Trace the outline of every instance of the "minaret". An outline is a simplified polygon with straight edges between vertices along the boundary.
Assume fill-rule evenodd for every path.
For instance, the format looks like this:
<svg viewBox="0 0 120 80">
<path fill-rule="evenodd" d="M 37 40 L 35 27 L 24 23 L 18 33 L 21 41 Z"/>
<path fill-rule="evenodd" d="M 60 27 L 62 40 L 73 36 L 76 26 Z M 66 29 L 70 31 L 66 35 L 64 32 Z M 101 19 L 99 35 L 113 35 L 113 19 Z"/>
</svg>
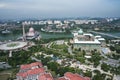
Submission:
<svg viewBox="0 0 120 80">
<path fill-rule="evenodd" d="M 25 29 L 24 27 L 25 23 L 22 24 L 23 28 L 23 41 L 25 41 L 26 40 Z"/>
</svg>

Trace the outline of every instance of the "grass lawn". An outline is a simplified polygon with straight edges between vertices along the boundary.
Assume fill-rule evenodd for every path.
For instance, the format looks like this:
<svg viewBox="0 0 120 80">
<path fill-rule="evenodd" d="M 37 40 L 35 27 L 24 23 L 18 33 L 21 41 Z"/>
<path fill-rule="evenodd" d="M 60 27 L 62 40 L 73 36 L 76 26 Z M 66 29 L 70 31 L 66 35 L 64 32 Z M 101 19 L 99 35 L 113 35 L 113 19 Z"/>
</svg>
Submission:
<svg viewBox="0 0 120 80">
<path fill-rule="evenodd" d="M 7 80 L 9 78 L 16 78 L 16 73 L 17 73 L 19 68 L 14 68 L 16 69 L 9 69 L 1 71 L 0 72 L 0 80 Z"/>
<path fill-rule="evenodd" d="M 51 47 L 55 49 L 67 49 L 68 47 L 64 44 L 61 45 L 53 44 Z"/>
<path fill-rule="evenodd" d="M 0 74 L 0 80 L 6 80 L 11 76 L 9 74 Z"/>
<path fill-rule="evenodd" d="M 19 43 L 10 43 L 12 44 L 8 44 L 7 47 L 14 47 L 19 45 Z"/>
</svg>

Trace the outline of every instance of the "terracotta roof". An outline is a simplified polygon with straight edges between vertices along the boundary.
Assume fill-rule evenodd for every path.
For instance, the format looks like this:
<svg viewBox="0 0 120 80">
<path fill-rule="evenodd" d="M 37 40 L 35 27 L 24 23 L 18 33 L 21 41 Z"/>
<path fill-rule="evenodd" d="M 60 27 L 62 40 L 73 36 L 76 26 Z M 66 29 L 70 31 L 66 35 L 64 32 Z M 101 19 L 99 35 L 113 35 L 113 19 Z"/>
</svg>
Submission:
<svg viewBox="0 0 120 80">
<path fill-rule="evenodd" d="M 39 76 L 38 80 L 54 80 L 51 74 L 49 73 L 44 73 L 46 74 L 39 75 Z"/>
<path fill-rule="evenodd" d="M 32 66 L 30 67 L 36 66 L 40 65 L 38 66 L 43 67 L 42 63 L 40 62 L 36 62 L 29 64 Z"/>
<path fill-rule="evenodd" d="M 41 62 L 34 62 L 34 63 L 22 65 L 21 64 L 20 69 L 31 69 L 31 67 L 36 66 L 40 65 L 38 66 L 42 67 L 43 66 Z"/>
<path fill-rule="evenodd" d="M 33 69 L 26 71 L 28 72 L 23 72 L 17 73 L 17 76 L 22 76 L 20 77 L 24 78 L 30 75 L 38 74 L 43 73 L 45 72 L 44 68 L 35 68 L 37 69 Z"/>
<path fill-rule="evenodd" d="M 62 77 L 57 80 L 68 80 L 63 77 Z"/>
<path fill-rule="evenodd" d="M 20 69 L 28 69 L 32 67 L 28 64 L 24 65 L 22 65 L 21 64 Z"/>
<path fill-rule="evenodd" d="M 24 78 L 28 75 L 27 74 L 26 72 L 22 73 L 17 73 L 17 76 L 19 76 L 23 78 Z"/>
<path fill-rule="evenodd" d="M 37 69 L 28 70 L 27 73 L 29 75 L 37 74 L 45 72 L 44 68 L 35 68 Z"/>
<path fill-rule="evenodd" d="M 68 72 L 64 74 L 65 77 L 71 80 L 89 80 L 91 79 L 87 77 L 83 77 L 78 74 L 74 74 L 70 72 Z"/>
<path fill-rule="evenodd" d="M 85 79 L 86 80 L 92 80 L 88 77 L 84 77 Z"/>
</svg>

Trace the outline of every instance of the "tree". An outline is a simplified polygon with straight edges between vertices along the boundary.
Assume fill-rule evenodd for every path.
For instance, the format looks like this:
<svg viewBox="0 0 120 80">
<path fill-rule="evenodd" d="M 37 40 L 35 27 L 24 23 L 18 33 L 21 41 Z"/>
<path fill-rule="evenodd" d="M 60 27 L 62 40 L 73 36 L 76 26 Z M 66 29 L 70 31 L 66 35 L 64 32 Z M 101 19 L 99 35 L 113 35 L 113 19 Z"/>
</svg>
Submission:
<svg viewBox="0 0 120 80">
<path fill-rule="evenodd" d="M 110 50 L 113 51 L 115 51 L 115 47 L 111 46 L 110 45 Z"/>
<path fill-rule="evenodd" d="M 107 75 L 103 74 L 100 74 L 102 73 L 98 70 L 95 70 L 93 71 L 95 74 L 92 80 L 105 80 L 105 76 Z"/>
<path fill-rule="evenodd" d="M 78 57 L 80 56 L 76 57 L 76 59 L 82 63 L 85 63 L 85 58 L 83 57 Z"/>
<path fill-rule="evenodd" d="M 92 77 L 92 72 L 88 71 L 87 70 L 84 74 L 84 76 L 91 77 Z"/>
<path fill-rule="evenodd" d="M 81 48 L 79 48 L 79 51 L 81 51 Z"/>
<path fill-rule="evenodd" d="M 45 65 L 47 65 L 48 62 L 52 60 L 52 58 L 51 57 L 47 57 L 42 59 L 42 63 Z"/>
<path fill-rule="evenodd" d="M 47 65 L 50 70 L 57 72 L 59 68 L 60 65 L 56 62 L 49 62 Z"/>
<path fill-rule="evenodd" d="M 94 75 L 93 79 L 91 80 L 105 80 L 100 76 L 102 75 Z"/>
<path fill-rule="evenodd" d="M 94 63 L 95 68 L 96 67 L 100 64 L 101 56 L 100 57 L 99 53 L 94 53 L 91 57 L 91 58 L 87 60 L 92 61 L 90 62 Z"/>
<path fill-rule="evenodd" d="M 101 69 L 107 72 L 109 69 L 110 71 L 110 66 L 104 63 L 101 65 Z"/>
</svg>

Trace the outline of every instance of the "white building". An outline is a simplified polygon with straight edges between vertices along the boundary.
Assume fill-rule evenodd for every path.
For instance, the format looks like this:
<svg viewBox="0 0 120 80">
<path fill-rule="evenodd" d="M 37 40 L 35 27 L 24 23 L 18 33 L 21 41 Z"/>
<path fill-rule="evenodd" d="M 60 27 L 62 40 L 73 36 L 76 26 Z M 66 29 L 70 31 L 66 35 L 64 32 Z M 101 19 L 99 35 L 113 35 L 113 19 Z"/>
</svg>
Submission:
<svg viewBox="0 0 120 80">
<path fill-rule="evenodd" d="M 58 20 L 56 20 L 55 19 L 54 24 L 62 25 L 62 22 Z"/>
<path fill-rule="evenodd" d="M 75 20 L 73 21 L 77 24 L 90 24 L 88 23 L 94 24 L 98 22 L 97 20 Z"/>
<path fill-rule="evenodd" d="M 96 39 L 101 42 L 101 46 L 106 46 L 106 44 L 105 39 L 100 36 L 95 36 L 95 40 Z"/>
<path fill-rule="evenodd" d="M 93 34 L 89 33 L 84 33 L 81 28 L 78 32 L 73 33 L 74 37 L 73 40 L 73 44 L 74 48 L 78 49 L 81 48 L 83 50 L 94 50 L 95 49 L 100 50 L 101 48 L 101 42 L 97 39 L 95 38 Z"/>
<path fill-rule="evenodd" d="M 71 23 L 67 20 L 64 20 L 65 25 L 66 24 L 67 24 Z"/>
<path fill-rule="evenodd" d="M 47 22 L 50 26 L 51 24 L 52 26 L 53 22 L 52 20 L 48 20 Z"/>
</svg>

